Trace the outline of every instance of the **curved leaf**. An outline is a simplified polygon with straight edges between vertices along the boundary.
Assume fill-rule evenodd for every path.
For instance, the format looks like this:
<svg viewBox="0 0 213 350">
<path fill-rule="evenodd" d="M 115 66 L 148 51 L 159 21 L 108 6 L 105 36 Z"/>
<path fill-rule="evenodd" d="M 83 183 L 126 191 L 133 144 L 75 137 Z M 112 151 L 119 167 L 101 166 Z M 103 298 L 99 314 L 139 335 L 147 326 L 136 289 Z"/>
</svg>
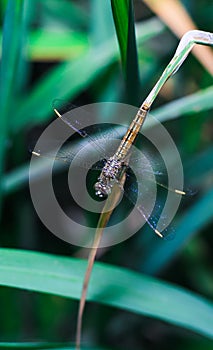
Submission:
<svg viewBox="0 0 213 350">
<path fill-rule="evenodd" d="M 207 88 L 190 95 L 181 98 L 166 104 L 166 105 L 161 107 L 157 109 L 152 112 L 153 115 L 162 122 L 174 119 L 178 117 L 198 113 L 202 111 L 206 111 L 213 108 L 213 87 L 211 86 Z"/>
<path fill-rule="evenodd" d="M 205 299 L 193 293 L 173 285 L 167 283 L 129 270 L 108 265 L 101 263 L 96 263 L 92 275 L 88 293 L 88 300 L 98 302 L 148 316 L 155 317 L 163 320 L 183 327 L 208 337 L 213 338 L 213 305 Z M 79 299 L 84 273 L 86 266 L 86 261 L 78 259 L 68 258 L 34 252 L 9 249 L 0 249 L 0 284 L 7 286 L 48 293 L 76 299 Z"/>
</svg>

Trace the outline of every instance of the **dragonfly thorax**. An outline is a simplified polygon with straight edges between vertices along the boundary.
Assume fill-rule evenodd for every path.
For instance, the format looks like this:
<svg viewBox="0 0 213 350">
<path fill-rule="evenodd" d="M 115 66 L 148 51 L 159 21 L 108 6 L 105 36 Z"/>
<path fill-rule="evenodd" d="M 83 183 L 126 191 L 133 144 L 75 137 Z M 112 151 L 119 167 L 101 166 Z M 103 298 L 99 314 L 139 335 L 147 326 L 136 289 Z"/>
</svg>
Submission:
<svg viewBox="0 0 213 350">
<path fill-rule="evenodd" d="M 114 157 L 110 157 L 112 158 L 109 158 L 104 166 L 100 175 L 97 182 L 96 182 L 94 186 L 96 195 L 100 197 L 100 198 L 107 197 L 111 192 L 112 187 L 115 182 L 119 179 L 119 176 L 122 170 L 124 165 L 122 161 Z"/>
</svg>

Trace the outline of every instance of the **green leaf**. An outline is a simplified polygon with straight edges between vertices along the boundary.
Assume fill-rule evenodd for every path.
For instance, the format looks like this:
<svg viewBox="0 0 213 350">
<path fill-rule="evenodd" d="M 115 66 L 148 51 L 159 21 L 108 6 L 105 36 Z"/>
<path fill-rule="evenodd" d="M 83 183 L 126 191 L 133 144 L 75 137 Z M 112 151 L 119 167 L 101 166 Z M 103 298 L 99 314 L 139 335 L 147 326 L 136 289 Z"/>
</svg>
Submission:
<svg viewBox="0 0 213 350">
<path fill-rule="evenodd" d="M 60 348 L 61 349 L 67 349 L 69 348 L 64 346 L 63 345 L 63 344 L 45 343 L 27 343 L 29 342 L 21 343 L 11 343 L 1 342 L 0 344 L 0 348 L 7 349 L 34 349 L 38 350 L 49 349 L 54 349 L 56 350 Z M 68 349 L 75 349 L 72 347 Z"/>
<path fill-rule="evenodd" d="M 62 31 L 38 29 L 30 33 L 29 37 L 28 52 L 29 57 L 33 60 L 43 61 L 47 60 L 70 60 L 81 55 L 88 50 L 88 40 L 86 35 L 77 31 L 73 32 L 64 30 L 62 33 Z"/>
<path fill-rule="evenodd" d="M 91 278 L 88 294 L 88 300 L 102 303 L 106 305 L 114 306 L 122 309 L 160 319 L 196 332 L 210 338 L 213 338 L 213 331 L 212 327 L 213 319 L 213 305 L 207 300 L 193 293 L 176 286 L 170 284 L 129 270 L 108 265 L 101 263 L 96 263 Z M 83 277 L 86 266 L 86 261 L 78 259 L 61 257 L 42 253 L 9 249 L 0 249 L 0 283 L 1 285 L 48 293 L 76 299 L 79 299 L 82 286 Z"/>
<path fill-rule="evenodd" d="M 87 88 L 92 82 L 103 74 L 118 57 L 118 51 L 115 39 L 113 38 L 106 42 L 97 46 L 80 56 L 71 61 L 60 64 L 47 75 L 38 82 L 29 95 L 27 99 L 22 100 L 16 108 L 16 117 L 11 126 L 11 128 L 15 133 L 27 125 L 28 127 L 33 124 L 46 121 L 49 117 L 52 111 L 52 101 L 56 98 L 67 98 L 71 99 Z M 142 24 L 144 26 L 138 26 L 138 42 L 142 43 L 157 35 L 164 30 L 164 26 L 158 21 L 155 19 Z"/>
<path fill-rule="evenodd" d="M 61 31 L 54 29 L 37 29 L 30 32 L 29 35 L 26 47 L 25 48 L 28 58 L 34 61 L 48 61 L 73 59 L 73 58 L 77 57 L 87 51 L 89 47 L 88 38 L 84 33 L 76 31 L 69 31 L 65 30 Z M 0 42 L 2 42 L 2 34 L 0 31 Z M 23 36 L 25 41 L 27 39 Z"/>
<path fill-rule="evenodd" d="M 133 7 L 132 0 L 126 0 L 122 1 L 118 0 L 111 0 L 112 11 L 119 45 L 121 56 L 122 65 L 124 73 L 126 79 L 127 95 L 128 101 L 133 104 L 137 105 L 139 101 L 139 93 L 140 89 L 139 80 L 139 71 L 137 49 L 136 45 L 135 28 Z"/>
<path fill-rule="evenodd" d="M 40 2 L 40 6 L 42 6 L 42 9 L 45 15 L 51 18 L 53 22 L 54 26 L 61 25 L 64 30 L 65 24 L 68 28 L 73 27 L 77 29 L 86 27 L 89 19 L 89 13 L 86 12 L 83 6 L 79 6 L 76 2 L 64 0 L 47 0 L 43 1 L 41 0 Z"/>
<path fill-rule="evenodd" d="M 22 166 L 13 170 L 5 175 L 4 176 L 2 180 L 2 191 L 4 195 L 8 194 L 13 193 L 13 192 L 23 188 L 28 184 L 29 180 L 29 164 L 26 164 Z M 35 174 L 37 174 L 36 169 L 35 170 Z"/>
<path fill-rule="evenodd" d="M 112 11 L 116 30 L 121 56 L 122 65 L 125 73 L 127 65 L 127 54 L 128 42 L 129 20 L 129 13 L 130 1 L 128 0 L 121 1 L 117 0 L 111 0 Z"/>
<path fill-rule="evenodd" d="M 26 125 L 29 125 L 29 121 L 33 126 L 33 123 L 44 121 L 52 112 L 52 101 L 57 98 L 72 98 L 87 87 L 90 83 L 106 70 L 109 65 L 116 59 L 116 51 L 114 43 L 111 41 L 95 49 L 90 50 L 76 59 L 72 61 L 61 64 L 56 68 L 48 76 L 41 79 L 35 87 L 27 100 L 21 102 L 18 111 L 16 121 L 11 127 L 16 132 Z"/>
<path fill-rule="evenodd" d="M 11 102 L 14 96 L 14 82 L 16 75 L 16 71 L 18 62 L 20 55 L 20 51 L 21 43 L 20 45 L 22 30 L 22 17 L 24 1 L 8 0 L 4 21 L 3 31 L 2 52 L 2 57 L 0 71 L 0 115 L 1 113 L 0 124 L 0 177 L 1 179 L 4 169 L 5 147 L 8 133 Z M 1 206 L 1 190 L 0 192 L 0 208 Z"/>
<path fill-rule="evenodd" d="M 115 36 L 115 32 L 113 24 L 113 20 L 111 14 L 111 10 L 109 1 L 106 1 L 102 2 L 98 0 L 90 0 L 91 13 L 90 28 L 90 38 L 92 45 L 96 46 L 106 41 L 114 36 Z"/>
<path fill-rule="evenodd" d="M 207 88 L 190 95 L 181 98 L 172 102 L 168 103 L 164 106 L 157 109 L 152 112 L 153 116 L 154 116 L 162 122 L 174 119 L 181 116 L 185 116 L 209 110 L 213 107 L 213 87 L 211 86 Z"/>
<path fill-rule="evenodd" d="M 73 344 L 73 346 L 70 344 L 62 345 L 64 344 L 50 343 L 9 343 L 4 342 L 0 343 L 0 350 L 1 348 L 5 350 L 10 349 L 27 349 L 44 350 L 48 349 L 61 350 L 75 350 L 76 348 Z M 83 346 L 82 344 L 81 349 L 84 350 L 82 349 L 89 350 L 107 350 L 107 348 L 99 347 L 92 347 Z"/>
</svg>

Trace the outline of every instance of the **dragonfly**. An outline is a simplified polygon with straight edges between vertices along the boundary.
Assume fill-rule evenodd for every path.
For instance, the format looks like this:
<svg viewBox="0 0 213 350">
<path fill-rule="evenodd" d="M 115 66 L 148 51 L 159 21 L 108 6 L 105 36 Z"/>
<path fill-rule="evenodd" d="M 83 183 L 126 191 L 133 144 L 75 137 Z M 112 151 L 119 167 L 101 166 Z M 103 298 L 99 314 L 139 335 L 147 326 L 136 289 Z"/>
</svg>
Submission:
<svg viewBox="0 0 213 350">
<path fill-rule="evenodd" d="M 135 142 L 147 116 L 154 101 L 162 87 L 168 79 L 171 76 L 176 73 L 195 44 L 213 45 L 213 34 L 197 30 L 193 30 L 186 33 L 182 38 L 172 59 L 147 97 L 138 110 L 134 118 L 114 153 L 106 161 L 94 186 L 96 196 L 100 198 L 107 198 L 110 194 L 115 183 L 120 183 L 121 174 L 128 168 L 129 162 L 131 155 L 132 148 Z M 58 108 L 54 108 L 56 115 L 83 138 L 87 138 L 100 151 L 102 151 L 100 144 L 95 142 L 90 134 L 84 130 L 79 129 L 77 125 L 72 123 L 66 116 L 66 114 L 61 114 Z M 149 225 L 156 235 L 162 238 L 164 237 L 164 233 L 158 230 L 156 227 L 145 214 L 143 210 L 139 208 Z M 164 187 L 170 191 L 181 196 L 186 195 L 186 192 L 181 189 L 177 189 L 167 188 L 167 186 L 160 182 L 156 182 L 159 186 Z M 32 152 L 35 156 L 40 156 L 41 154 L 37 149 Z M 65 160 L 70 158 L 65 156 L 62 157 Z M 123 190 L 123 186 L 121 186 L 121 190 Z"/>
</svg>

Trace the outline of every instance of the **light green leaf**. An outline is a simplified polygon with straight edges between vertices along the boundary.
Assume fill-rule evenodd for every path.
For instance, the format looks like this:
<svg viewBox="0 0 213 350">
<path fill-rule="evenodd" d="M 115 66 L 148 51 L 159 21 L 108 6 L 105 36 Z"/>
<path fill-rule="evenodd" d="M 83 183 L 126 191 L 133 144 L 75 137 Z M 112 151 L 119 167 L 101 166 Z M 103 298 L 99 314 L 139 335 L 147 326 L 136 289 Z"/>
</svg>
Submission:
<svg viewBox="0 0 213 350">
<path fill-rule="evenodd" d="M 190 95 L 181 98 L 172 102 L 168 103 L 164 106 L 157 109 L 152 112 L 153 116 L 154 116 L 162 122 L 170 120 L 175 119 L 182 116 L 192 115 L 200 112 L 209 110 L 213 108 L 213 85 L 207 88 Z"/>
<path fill-rule="evenodd" d="M 75 31 L 76 32 L 68 31 L 62 31 L 38 29 L 30 33 L 29 37 L 29 41 L 28 45 L 27 50 L 28 55 L 31 60 L 45 61 L 62 60 L 72 59 L 81 55 L 88 50 L 88 39 L 86 35 L 82 33 Z"/>
<path fill-rule="evenodd" d="M 10 349 L 27 349 L 32 350 L 30 349 L 39 350 L 45 350 L 49 349 L 60 350 L 74 350 L 77 348 L 73 345 L 69 344 L 63 345 L 64 344 L 50 343 L 9 343 L 4 342 L 0 343 L 0 350 L 1 348 L 5 350 Z M 81 348 L 83 350 L 107 350 L 107 348 L 99 347 L 89 347 L 82 345 Z"/>
<path fill-rule="evenodd" d="M 96 263 L 91 278 L 88 294 L 88 300 L 102 303 L 106 305 L 114 306 L 122 309 L 160 319 L 176 325 L 178 325 L 208 337 L 213 338 L 213 304 L 207 300 L 193 293 L 176 286 L 170 284 L 126 269 L 108 265 L 101 263 Z M 0 283 L 1 285 L 48 293 L 76 299 L 79 299 L 84 274 L 86 266 L 86 261 L 27 251 L 4 249 L 0 249 Z"/>
</svg>

